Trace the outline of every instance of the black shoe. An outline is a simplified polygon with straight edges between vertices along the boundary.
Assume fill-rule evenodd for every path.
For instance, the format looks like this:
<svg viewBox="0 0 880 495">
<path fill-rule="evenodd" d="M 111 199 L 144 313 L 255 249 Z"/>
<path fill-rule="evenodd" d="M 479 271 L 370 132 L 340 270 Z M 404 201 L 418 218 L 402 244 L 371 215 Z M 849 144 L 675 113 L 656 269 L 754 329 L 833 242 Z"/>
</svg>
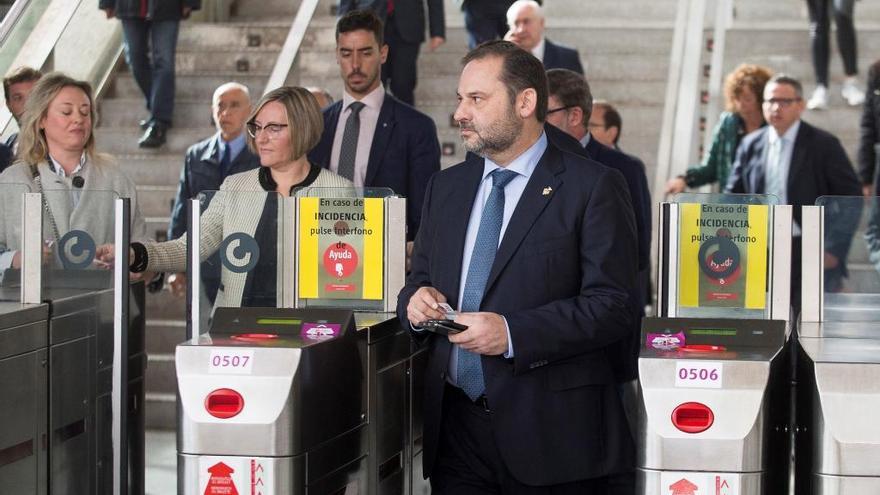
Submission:
<svg viewBox="0 0 880 495">
<path fill-rule="evenodd" d="M 141 130 L 147 130 L 150 126 L 152 122 L 152 119 L 147 118 L 145 119 L 141 119 L 139 122 L 139 126 Z"/>
<path fill-rule="evenodd" d="M 166 127 L 157 123 L 153 123 L 146 131 L 143 136 L 139 141 L 139 148 L 157 148 L 163 145 L 166 141 Z"/>
</svg>

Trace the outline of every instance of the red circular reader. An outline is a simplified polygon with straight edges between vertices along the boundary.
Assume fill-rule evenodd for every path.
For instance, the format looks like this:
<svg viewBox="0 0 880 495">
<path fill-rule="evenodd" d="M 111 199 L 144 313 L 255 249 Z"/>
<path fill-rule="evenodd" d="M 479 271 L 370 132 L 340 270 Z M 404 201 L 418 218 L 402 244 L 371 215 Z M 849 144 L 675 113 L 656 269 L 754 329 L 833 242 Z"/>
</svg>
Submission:
<svg viewBox="0 0 880 495">
<path fill-rule="evenodd" d="M 205 400 L 205 408 L 209 414 L 220 419 L 226 419 L 231 418 L 237 415 L 243 410 L 244 404 L 244 399 L 237 391 L 226 388 L 220 388 L 209 393 Z"/>
<path fill-rule="evenodd" d="M 238 334 L 231 336 L 232 340 L 243 342 L 260 342 L 268 340 L 273 340 L 279 337 L 277 334 L 259 333 L 248 333 L 246 334 Z"/>
<path fill-rule="evenodd" d="M 714 414 L 710 408 L 703 404 L 695 402 L 688 402 L 679 405 L 672 412 L 671 419 L 674 426 L 682 432 L 693 434 L 700 433 L 710 428 L 714 422 Z"/>
<path fill-rule="evenodd" d="M 716 345 L 698 344 L 691 345 L 686 345 L 679 348 L 679 350 L 689 352 L 723 352 L 727 350 L 725 346 Z"/>
</svg>

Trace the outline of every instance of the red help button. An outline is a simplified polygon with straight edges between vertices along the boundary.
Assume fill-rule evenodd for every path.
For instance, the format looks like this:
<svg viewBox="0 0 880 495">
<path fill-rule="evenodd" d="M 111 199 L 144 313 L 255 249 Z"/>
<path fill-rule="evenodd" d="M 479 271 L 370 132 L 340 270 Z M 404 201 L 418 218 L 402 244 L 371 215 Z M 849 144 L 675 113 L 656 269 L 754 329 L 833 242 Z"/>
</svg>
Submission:
<svg viewBox="0 0 880 495">
<path fill-rule="evenodd" d="M 230 389 L 222 388 L 224 389 L 218 389 L 208 394 L 205 400 L 205 407 L 208 413 L 215 417 L 222 419 L 226 419 L 231 418 L 237 415 L 243 410 L 244 404 L 244 398 L 237 392 Z"/>
<path fill-rule="evenodd" d="M 674 426 L 682 432 L 694 434 L 704 432 L 711 427 L 714 421 L 714 415 L 711 409 L 707 406 L 703 404 L 694 402 L 688 402 L 680 405 L 673 410 L 671 419 Z"/>
</svg>

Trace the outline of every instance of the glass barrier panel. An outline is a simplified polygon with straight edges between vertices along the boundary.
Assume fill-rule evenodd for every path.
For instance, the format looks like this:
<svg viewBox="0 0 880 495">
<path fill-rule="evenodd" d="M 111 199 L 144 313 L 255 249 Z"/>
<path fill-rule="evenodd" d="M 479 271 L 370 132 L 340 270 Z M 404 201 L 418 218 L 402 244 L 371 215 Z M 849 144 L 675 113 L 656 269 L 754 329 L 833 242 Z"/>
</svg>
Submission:
<svg viewBox="0 0 880 495">
<path fill-rule="evenodd" d="M 116 192 L 87 189 L 44 187 L 43 192 L 43 221 L 42 230 L 44 243 L 43 285 L 44 299 L 56 299 L 80 292 L 114 288 L 112 264 L 100 261 L 96 257 L 98 246 L 116 244 L 115 234 L 115 200 L 120 197 Z"/>
<path fill-rule="evenodd" d="M 679 204 L 678 232 L 674 233 L 678 247 L 677 274 L 677 317 L 708 317 L 768 319 L 770 314 L 770 289 L 768 285 L 773 241 L 773 211 L 771 207 L 778 201 L 770 195 L 721 194 L 699 194 L 690 193 L 676 195 L 672 201 Z"/>
<path fill-rule="evenodd" d="M 842 196 L 824 196 L 817 199 L 816 204 L 824 207 L 824 320 L 829 321 L 880 321 L 880 197 Z"/>
<path fill-rule="evenodd" d="M 21 252 L 21 228 L 23 195 L 29 191 L 28 187 L 22 184 L 7 184 L 0 184 L 0 202 L 3 206 L 0 216 L 0 301 L 20 302 L 21 298 L 20 274 Z"/>
<path fill-rule="evenodd" d="M 205 333 L 214 307 L 280 307 L 282 302 L 282 281 L 286 261 L 278 254 L 282 251 L 284 203 L 283 198 L 279 193 L 260 191 L 205 191 L 198 196 L 200 204 L 199 229 L 201 234 L 198 242 L 202 260 L 198 287 L 200 294 L 200 313 L 202 319 L 198 333 Z M 185 246 L 185 236 L 179 240 L 161 244 L 179 243 Z M 191 267 L 187 267 L 187 272 L 192 273 Z M 189 265 L 188 258 L 184 264 Z"/>
<path fill-rule="evenodd" d="M 386 198 L 395 195 L 389 188 L 358 189 L 352 188 L 307 188 L 297 198 L 297 222 L 295 235 L 297 244 L 297 299 L 299 307 L 330 307 L 362 310 L 381 311 L 384 307 L 385 264 L 386 260 L 385 232 Z"/>
</svg>

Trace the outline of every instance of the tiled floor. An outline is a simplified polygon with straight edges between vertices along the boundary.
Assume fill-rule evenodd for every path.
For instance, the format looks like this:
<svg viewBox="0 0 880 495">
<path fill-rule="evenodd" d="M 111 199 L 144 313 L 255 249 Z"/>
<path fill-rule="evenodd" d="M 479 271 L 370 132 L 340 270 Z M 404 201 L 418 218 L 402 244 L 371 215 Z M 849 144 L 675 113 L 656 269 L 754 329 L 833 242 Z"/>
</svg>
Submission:
<svg viewBox="0 0 880 495">
<path fill-rule="evenodd" d="M 146 435 L 146 458 L 145 489 L 147 495 L 172 495 L 177 493 L 176 436 L 175 431 L 155 430 L 147 430 Z"/>
</svg>

